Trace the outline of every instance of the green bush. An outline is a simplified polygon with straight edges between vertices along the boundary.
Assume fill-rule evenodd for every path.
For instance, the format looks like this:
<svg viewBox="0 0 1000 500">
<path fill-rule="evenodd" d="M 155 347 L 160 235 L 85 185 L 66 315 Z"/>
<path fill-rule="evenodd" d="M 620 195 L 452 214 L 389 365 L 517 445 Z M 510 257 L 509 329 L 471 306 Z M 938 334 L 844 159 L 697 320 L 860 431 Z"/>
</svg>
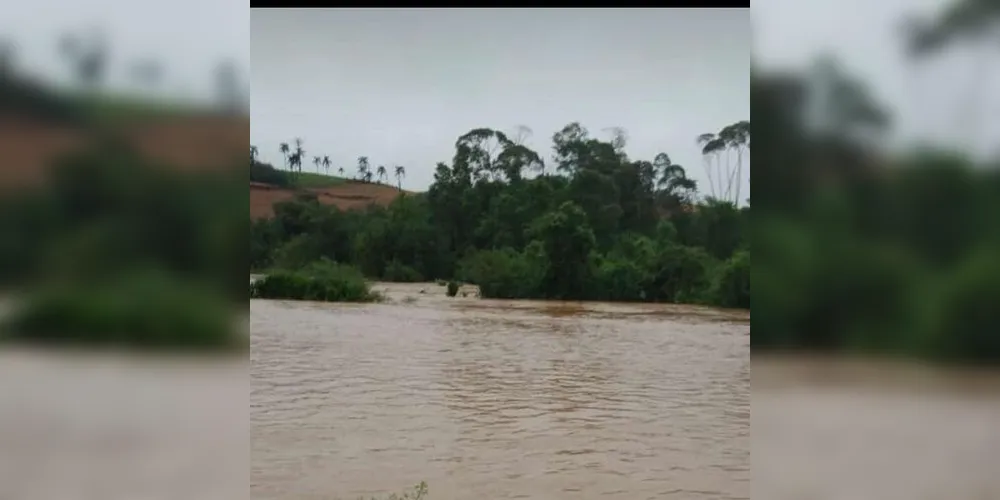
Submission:
<svg viewBox="0 0 1000 500">
<path fill-rule="evenodd" d="M 454 281 L 450 281 L 447 286 L 447 297 L 456 297 L 458 293 L 460 287 L 459 283 Z"/>
<path fill-rule="evenodd" d="M 338 302 L 369 302 L 379 300 L 378 294 L 372 292 L 369 284 L 359 270 L 324 259 L 307 266 L 300 270 L 276 270 L 250 285 L 250 298 Z"/>
<path fill-rule="evenodd" d="M 479 286 L 481 297 L 506 299 L 538 297 L 541 280 L 544 275 L 544 269 L 537 260 L 508 248 L 501 250 L 487 250 L 474 253 L 462 260 L 459 265 L 459 275 L 462 280 Z"/>
<path fill-rule="evenodd" d="M 715 263 L 703 248 L 669 244 L 661 250 L 653 266 L 652 277 L 647 294 L 647 298 L 653 300 L 680 303 L 702 302 L 710 281 L 710 272 Z"/>
<path fill-rule="evenodd" d="M 388 282 L 407 283 L 415 283 L 424 281 L 424 277 L 417 271 L 413 268 L 405 265 L 394 259 L 387 265 L 383 274 L 383 279 Z"/>
<path fill-rule="evenodd" d="M 740 251 L 719 267 L 713 281 L 709 296 L 712 303 L 721 307 L 736 308 L 750 308 L 750 255 L 748 251 Z"/>
<path fill-rule="evenodd" d="M 164 272 L 147 271 L 122 273 L 115 278 L 83 284 L 78 282 L 53 285 L 28 296 L 25 303 L 15 309 L 3 325 L 3 339 L 14 341 L 53 345 L 106 346 L 130 348 L 214 350 L 237 349 L 247 346 L 248 336 L 237 327 L 231 309 L 218 294 Z"/>
<path fill-rule="evenodd" d="M 926 354 L 952 361 L 967 361 L 986 364 L 1000 362 L 1000 272 L 1000 264 L 996 257 L 996 250 L 982 252 L 969 258 L 946 276 L 931 295 L 925 344 Z"/>
<path fill-rule="evenodd" d="M 646 298 L 645 290 L 651 278 L 650 274 L 637 263 L 632 261 L 609 259 L 603 259 L 596 268 L 595 275 L 596 285 L 595 290 L 601 299 L 613 301 L 640 301 Z"/>
</svg>

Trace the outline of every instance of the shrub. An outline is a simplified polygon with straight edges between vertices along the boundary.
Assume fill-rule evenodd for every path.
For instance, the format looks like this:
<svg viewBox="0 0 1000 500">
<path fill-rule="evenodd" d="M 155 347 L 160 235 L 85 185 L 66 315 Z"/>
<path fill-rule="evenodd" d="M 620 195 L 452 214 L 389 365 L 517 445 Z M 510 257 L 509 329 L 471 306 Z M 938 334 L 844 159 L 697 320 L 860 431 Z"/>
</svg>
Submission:
<svg viewBox="0 0 1000 500">
<path fill-rule="evenodd" d="M 383 279 L 388 282 L 409 283 L 423 282 L 424 278 L 420 273 L 413 268 L 405 265 L 395 260 L 387 264 L 383 275 Z"/>
<path fill-rule="evenodd" d="M 238 349 L 247 345 L 248 337 L 236 326 L 231 309 L 217 294 L 164 272 L 148 271 L 121 273 L 117 278 L 84 284 L 79 283 L 54 285 L 28 296 L 26 301 L 3 324 L 4 339 L 30 343 L 158 349 L 184 349 L 205 350 Z"/>
<path fill-rule="evenodd" d="M 712 303 L 721 307 L 736 308 L 750 308 L 750 255 L 748 251 L 740 251 L 720 266 L 713 281 L 709 296 Z"/>
<path fill-rule="evenodd" d="M 459 264 L 459 276 L 465 281 L 479 286 L 481 296 L 487 298 L 513 299 L 537 297 L 544 272 L 544 268 L 540 263 L 538 258 L 533 258 L 508 248 L 501 250 L 489 250 L 477 252 L 469 255 Z"/>
<path fill-rule="evenodd" d="M 278 270 L 252 283 L 250 289 L 251 298 L 337 302 L 368 302 L 378 300 L 378 295 L 372 292 L 369 285 L 359 270 L 324 259 L 296 271 Z"/>
<path fill-rule="evenodd" d="M 1000 361 L 1000 336 L 997 329 L 1000 324 L 1000 309 L 997 305 L 1000 294 L 1000 266 L 994 250 L 983 252 L 968 259 L 947 275 L 939 287 L 935 287 L 929 306 L 930 313 L 927 322 L 926 354 L 950 361 L 962 361 L 988 364 Z"/>
<path fill-rule="evenodd" d="M 661 250 L 654 268 L 650 282 L 650 288 L 647 294 L 648 299 L 680 303 L 695 302 L 702 298 L 709 284 L 709 273 L 714 261 L 704 250 L 698 247 L 692 247 L 669 244 Z"/>
<path fill-rule="evenodd" d="M 645 299 L 646 295 L 645 290 L 650 280 L 650 274 L 635 262 L 626 260 L 619 260 L 611 258 L 601 259 L 595 271 L 596 290 L 600 299 L 614 301 L 639 301 Z"/>
<path fill-rule="evenodd" d="M 447 297 L 456 297 L 458 293 L 460 286 L 457 282 L 453 281 L 449 281 L 447 285 Z"/>
</svg>

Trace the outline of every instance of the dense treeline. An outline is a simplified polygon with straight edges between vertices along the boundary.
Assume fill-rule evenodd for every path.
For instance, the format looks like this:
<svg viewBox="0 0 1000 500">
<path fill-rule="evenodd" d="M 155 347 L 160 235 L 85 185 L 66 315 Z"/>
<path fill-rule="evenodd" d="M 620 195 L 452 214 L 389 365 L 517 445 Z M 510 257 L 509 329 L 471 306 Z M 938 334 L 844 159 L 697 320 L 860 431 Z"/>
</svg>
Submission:
<svg viewBox="0 0 1000 500">
<path fill-rule="evenodd" d="M 924 149 L 897 156 L 885 155 L 870 139 L 888 128 L 888 115 L 862 85 L 843 70 L 832 71 L 835 91 L 825 128 L 809 127 L 803 119 L 809 75 L 758 73 L 751 78 L 751 108 L 756 119 L 758 207 L 753 229 L 758 251 L 754 269 L 757 336 L 753 345 L 756 349 L 858 350 L 956 360 L 1000 361 L 1000 198 L 1000 175 L 996 166 L 980 165 L 961 154 Z M 830 59 L 823 63 L 836 70 L 840 65 Z"/>
<path fill-rule="evenodd" d="M 749 122 L 739 122 L 703 139 L 707 166 L 714 175 L 713 189 L 724 199 L 702 198 L 683 167 L 673 163 L 667 154 L 659 154 L 651 161 L 628 158 L 622 132 L 607 141 L 594 138 L 580 124 L 570 124 L 553 136 L 554 165 L 550 167 L 540 154 L 497 130 L 475 129 L 457 139 L 452 162 L 437 164 L 434 182 L 426 193 L 401 196 L 388 207 L 373 206 L 364 211 L 342 212 L 304 194 L 296 201 L 277 204 L 274 219 L 254 222 L 251 232 L 251 269 L 299 269 L 321 259 L 355 266 L 370 278 L 394 281 L 457 279 L 479 285 L 483 297 L 574 299 L 708 303 L 734 307 L 749 307 L 749 207 L 740 209 L 732 201 L 749 155 Z"/>
</svg>

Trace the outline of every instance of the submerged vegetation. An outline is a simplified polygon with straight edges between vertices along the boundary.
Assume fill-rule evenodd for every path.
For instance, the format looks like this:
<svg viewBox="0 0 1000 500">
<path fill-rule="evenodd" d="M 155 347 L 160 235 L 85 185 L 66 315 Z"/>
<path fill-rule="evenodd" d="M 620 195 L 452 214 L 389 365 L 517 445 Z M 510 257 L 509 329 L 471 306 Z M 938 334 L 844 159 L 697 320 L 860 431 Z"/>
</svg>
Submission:
<svg viewBox="0 0 1000 500">
<path fill-rule="evenodd" d="M 165 273 L 148 271 L 127 273 L 112 279 L 85 283 L 70 283 L 50 286 L 33 295 L 23 307 L 16 309 L 4 324 L 6 340 L 43 345 L 111 346 L 141 349 L 227 350 L 245 348 L 249 342 L 246 334 L 238 329 L 230 309 L 216 294 Z"/>
<path fill-rule="evenodd" d="M 357 269 L 324 259 L 312 263 L 299 270 L 277 270 L 250 283 L 250 298 L 303 300 L 337 302 L 369 302 L 378 300 L 379 296 L 373 292 L 363 276 Z"/>
<path fill-rule="evenodd" d="M 676 302 L 748 307 L 749 303 L 749 207 L 736 206 L 745 165 L 749 162 L 750 124 L 746 120 L 691 140 L 701 140 L 714 196 L 703 197 L 683 166 L 675 164 L 665 152 L 648 161 L 628 157 L 625 134 L 619 129 L 607 140 L 597 139 L 576 122 L 553 134 L 554 165 L 549 166 L 539 153 L 495 129 L 474 129 L 456 140 L 452 162 L 437 164 L 434 182 L 425 194 L 404 193 L 388 206 L 347 212 L 319 203 L 314 195 L 304 194 L 296 200 L 276 204 L 274 218 L 251 224 L 251 269 L 283 269 L 293 273 L 321 259 L 358 268 L 367 277 L 389 281 L 448 280 L 479 285 L 481 297 Z M 298 175 L 301 140 L 287 148 L 289 173 L 259 164 L 251 146 L 251 170 L 280 184 Z M 368 158 L 361 156 L 357 170 L 363 181 L 373 180 Z M 377 182 L 385 179 L 386 169 L 374 169 Z"/>
</svg>

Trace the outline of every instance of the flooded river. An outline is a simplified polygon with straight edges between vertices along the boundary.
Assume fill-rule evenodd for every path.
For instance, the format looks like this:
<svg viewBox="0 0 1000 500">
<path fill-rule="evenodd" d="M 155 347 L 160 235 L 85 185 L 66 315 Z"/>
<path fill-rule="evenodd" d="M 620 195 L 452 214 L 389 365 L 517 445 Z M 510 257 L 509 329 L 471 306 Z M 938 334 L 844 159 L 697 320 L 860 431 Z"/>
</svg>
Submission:
<svg viewBox="0 0 1000 500">
<path fill-rule="evenodd" d="M 250 307 L 252 337 L 250 415 L 252 438 L 250 497 L 264 499 L 330 499 L 399 491 L 426 480 L 434 500 L 531 498 L 618 499 L 750 498 L 750 384 L 749 319 L 745 313 L 724 313 L 658 305 L 587 305 L 447 299 L 436 285 L 392 286 L 388 293 L 393 303 L 374 305 L 337 305 L 252 301 Z"/>
</svg>

